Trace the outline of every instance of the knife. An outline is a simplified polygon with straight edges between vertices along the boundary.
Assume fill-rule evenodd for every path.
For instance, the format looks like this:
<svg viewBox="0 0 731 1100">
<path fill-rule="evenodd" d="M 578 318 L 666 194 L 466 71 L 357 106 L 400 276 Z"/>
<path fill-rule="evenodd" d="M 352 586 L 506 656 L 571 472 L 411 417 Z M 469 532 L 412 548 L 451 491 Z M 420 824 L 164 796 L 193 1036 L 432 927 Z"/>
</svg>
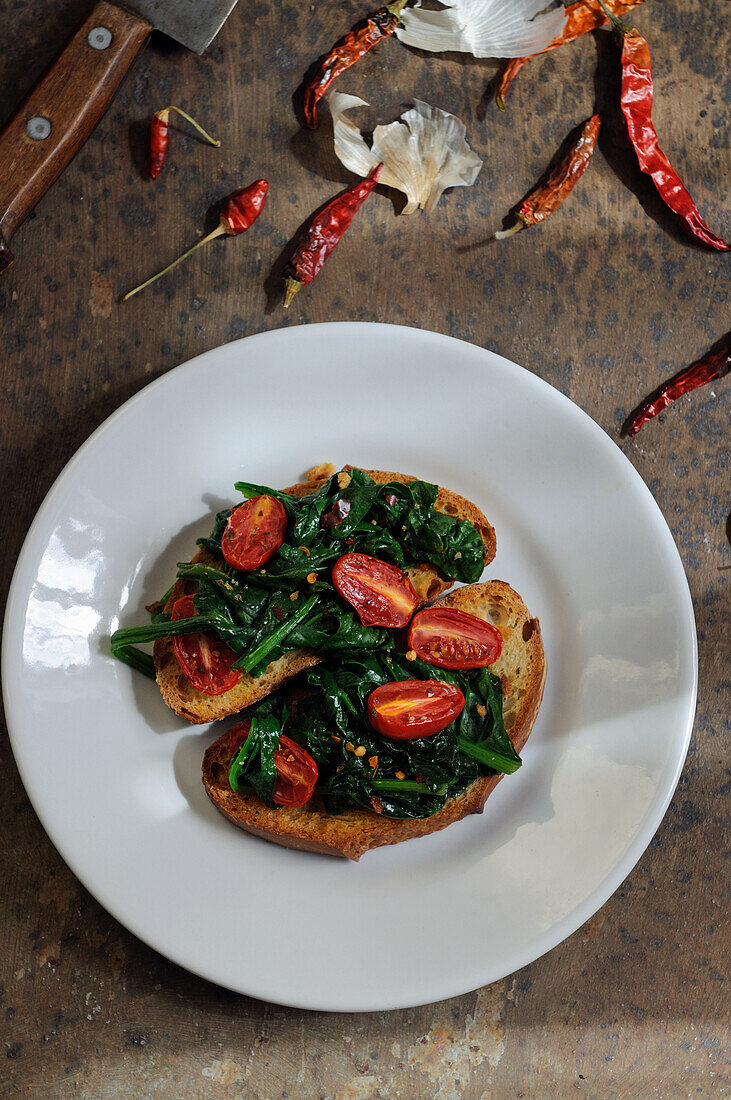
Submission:
<svg viewBox="0 0 731 1100">
<path fill-rule="evenodd" d="M 105 111 L 125 75 L 154 28 L 163 32 L 197 53 L 202 53 L 215 37 L 235 5 L 236 0 L 132 0 L 123 7 L 105 0 L 99 3 L 27 97 L 0 135 L 0 274 L 14 262 L 7 242 L 82 146 Z"/>
</svg>

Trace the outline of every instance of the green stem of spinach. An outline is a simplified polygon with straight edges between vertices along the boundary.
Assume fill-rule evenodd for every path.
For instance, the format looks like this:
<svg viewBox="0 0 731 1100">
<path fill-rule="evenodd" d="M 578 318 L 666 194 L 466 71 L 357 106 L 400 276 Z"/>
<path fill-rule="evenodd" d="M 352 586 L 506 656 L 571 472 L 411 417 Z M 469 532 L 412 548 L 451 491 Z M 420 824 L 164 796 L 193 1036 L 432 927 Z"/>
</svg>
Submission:
<svg viewBox="0 0 731 1100">
<path fill-rule="evenodd" d="M 520 759 L 512 759 L 492 750 L 486 749 L 481 746 L 457 736 L 457 745 L 460 751 L 465 753 L 484 765 L 504 774 L 510 774 L 516 771 L 521 765 Z"/>
<path fill-rule="evenodd" d="M 202 615 L 172 621 L 154 622 L 142 626 L 118 629 L 111 637 L 111 645 L 113 649 L 154 641 L 159 638 L 180 635 L 193 632 L 197 633 L 210 628 L 207 618 Z"/>
<path fill-rule="evenodd" d="M 153 642 L 158 638 L 200 631 L 202 624 L 202 616 L 197 616 L 172 622 L 168 620 L 147 624 L 139 627 L 123 628 L 115 631 L 110 640 L 111 652 L 114 657 L 152 679 L 156 678 L 153 657 L 138 648 L 137 643 Z"/>
<path fill-rule="evenodd" d="M 177 580 L 174 580 L 168 589 L 157 602 L 164 608 L 169 600 L 177 582 Z"/>
<path fill-rule="evenodd" d="M 410 780 L 374 780 L 372 785 L 374 789 L 386 792 L 420 793 L 431 794 L 443 794 L 447 787 L 435 790 L 426 784 Z"/>
<path fill-rule="evenodd" d="M 234 667 L 241 668 L 248 672 L 260 665 L 271 651 L 282 643 L 286 638 L 309 614 L 312 609 L 319 601 L 318 596 L 312 594 L 290 618 L 283 621 L 280 626 L 269 634 L 251 651 L 236 663 Z"/>
<path fill-rule="evenodd" d="M 156 679 L 155 667 L 153 657 L 149 654 L 139 649 L 135 646 L 112 646 L 112 655 L 124 663 L 154 680 Z"/>
<path fill-rule="evenodd" d="M 114 657 L 150 678 L 155 680 L 155 669 L 153 657 L 138 648 L 137 643 L 151 642 L 158 638 L 199 631 L 201 627 L 201 616 L 178 620 L 173 623 L 167 620 L 136 627 L 118 629 L 110 639 L 111 652 Z"/>
</svg>

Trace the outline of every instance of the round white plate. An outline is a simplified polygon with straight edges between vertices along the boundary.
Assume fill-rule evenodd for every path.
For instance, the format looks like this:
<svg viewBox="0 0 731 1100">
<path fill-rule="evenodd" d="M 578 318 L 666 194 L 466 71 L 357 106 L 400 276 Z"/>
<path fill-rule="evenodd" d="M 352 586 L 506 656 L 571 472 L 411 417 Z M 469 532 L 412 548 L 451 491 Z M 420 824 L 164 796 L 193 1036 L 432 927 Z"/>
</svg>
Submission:
<svg viewBox="0 0 731 1100">
<path fill-rule="evenodd" d="M 331 324 L 290 328 L 234 342 L 199 357 L 150 384 L 97 430 L 59 477 L 33 523 L 16 568 L 4 626 L 3 685 L 13 749 L 26 789 L 47 832 L 75 874 L 108 910 L 141 939 L 177 963 L 232 990 L 294 1006 L 349 1011 L 403 1008 L 460 994 L 507 975 L 558 944 L 602 905 L 633 867 L 658 827 L 677 782 L 688 745 L 695 705 L 697 661 L 693 613 L 687 583 L 672 537 L 650 493 L 618 448 L 580 409 L 537 377 L 486 350 L 426 331 L 371 324 Z M 499 553 L 485 575 L 510 581 L 541 621 L 548 663 L 546 695 L 519 771 L 501 782 L 483 813 L 429 837 L 367 853 L 359 864 L 283 849 L 237 831 L 210 805 L 199 778 L 202 755 L 218 731 L 185 724 L 165 708 L 154 684 L 109 657 L 108 636 L 117 626 L 147 621 L 143 606 L 163 593 L 218 509 L 237 498 L 232 485 L 239 478 L 283 487 L 321 460 L 403 471 L 445 485 L 475 501 L 496 527 Z"/>
</svg>

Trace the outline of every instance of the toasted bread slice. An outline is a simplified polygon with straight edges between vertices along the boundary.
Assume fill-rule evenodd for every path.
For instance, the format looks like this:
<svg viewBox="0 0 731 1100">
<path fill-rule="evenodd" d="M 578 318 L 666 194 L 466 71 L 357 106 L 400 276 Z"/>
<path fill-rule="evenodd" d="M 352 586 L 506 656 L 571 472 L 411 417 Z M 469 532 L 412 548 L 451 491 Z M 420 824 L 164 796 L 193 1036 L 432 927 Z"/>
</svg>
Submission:
<svg viewBox="0 0 731 1100">
<path fill-rule="evenodd" d="M 225 732 L 205 752 L 202 770 L 204 787 L 217 809 L 241 829 L 287 847 L 346 857 L 355 861 L 372 848 L 430 834 L 470 814 L 482 812 L 487 798 L 503 776 L 480 777 L 432 817 L 423 819 L 395 820 L 358 807 L 338 815 L 329 815 L 315 798 L 302 808 L 269 808 L 256 795 L 235 793 L 228 784 L 228 770 L 231 756 L 228 736 Z M 442 599 L 437 605 L 461 609 L 489 621 L 501 631 L 504 641 L 501 657 L 491 666 L 491 671 L 502 677 L 504 694 L 503 711 L 506 728 L 517 751 L 521 752 L 534 724 L 543 694 L 546 666 L 539 622 L 530 613 L 519 595 L 505 582 L 493 581 L 459 588 Z"/>
<path fill-rule="evenodd" d="M 155 641 L 154 654 L 157 682 L 164 700 L 175 713 L 192 723 L 206 723 L 235 714 L 263 698 L 299 672 L 319 662 L 320 658 L 312 651 L 296 650 L 286 654 L 268 666 L 262 675 L 254 678 L 243 672 L 237 684 L 227 692 L 217 696 L 208 695 L 195 689 L 184 675 L 175 656 L 172 639 L 164 638 Z M 480 510 L 468 500 L 440 487 L 435 507 L 443 513 L 470 521 L 481 534 L 485 547 L 485 565 L 495 557 L 496 543 L 494 530 Z M 417 564 L 407 570 L 421 603 L 434 599 L 453 585 L 431 564 Z M 333 464 L 322 464 L 309 471 L 303 482 L 285 490 L 296 496 L 302 496 L 315 490 L 335 472 Z M 185 594 L 195 591 L 195 583 L 178 580 L 171 593 L 165 609 L 169 614 L 175 601 Z M 410 476 L 395 473 L 366 470 L 377 484 L 394 481 L 406 483 L 416 479 Z M 218 560 L 206 552 L 198 552 L 192 560 L 215 564 Z M 347 484 L 348 466 L 342 471 L 343 489 Z"/>
</svg>

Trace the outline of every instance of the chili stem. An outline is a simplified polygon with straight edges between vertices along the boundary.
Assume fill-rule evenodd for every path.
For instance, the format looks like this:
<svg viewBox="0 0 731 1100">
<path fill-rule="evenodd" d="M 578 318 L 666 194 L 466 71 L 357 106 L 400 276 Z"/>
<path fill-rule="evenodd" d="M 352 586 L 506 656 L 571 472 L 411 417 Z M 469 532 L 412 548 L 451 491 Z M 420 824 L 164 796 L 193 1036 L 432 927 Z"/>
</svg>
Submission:
<svg viewBox="0 0 731 1100">
<path fill-rule="evenodd" d="M 386 6 L 386 10 L 397 18 L 409 0 L 395 0 L 395 2 Z"/>
<path fill-rule="evenodd" d="M 285 309 L 289 307 L 294 297 L 301 288 L 303 284 L 297 280 L 287 276 L 285 283 L 284 299 L 283 303 Z"/>
<path fill-rule="evenodd" d="M 204 244 L 211 240 L 229 232 L 228 227 L 224 224 L 219 224 L 212 232 L 205 236 L 170 264 L 163 269 L 152 276 L 147 280 L 122 296 L 120 301 L 124 302 L 144 289 L 159 278 L 171 270 L 194 252 Z"/>
<path fill-rule="evenodd" d="M 603 0 L 597 0 L 600 6 L 606 15 L 615 34 L 622 36 L 631 32 L 632 28 L 607 8 Z"/>
<path fill-rule="evenodd" d="M 180 108 L 174 105 L 165 108 L 163 112 L 159 112 L 160 115 L 174 111 L 189 123 L 212 145 L 220 148 L 221 142 L 210 135 L 193 118 Z"/>
<path fill-rule="evenodd" d="M 494 234 L 495 239 L 501 240 L 513 236 L 522 230 L 527 227 L 524 222 L 518 219 L 515 224 L 508 229 L 503 231 L 499 231 Z"/>
</svg>

